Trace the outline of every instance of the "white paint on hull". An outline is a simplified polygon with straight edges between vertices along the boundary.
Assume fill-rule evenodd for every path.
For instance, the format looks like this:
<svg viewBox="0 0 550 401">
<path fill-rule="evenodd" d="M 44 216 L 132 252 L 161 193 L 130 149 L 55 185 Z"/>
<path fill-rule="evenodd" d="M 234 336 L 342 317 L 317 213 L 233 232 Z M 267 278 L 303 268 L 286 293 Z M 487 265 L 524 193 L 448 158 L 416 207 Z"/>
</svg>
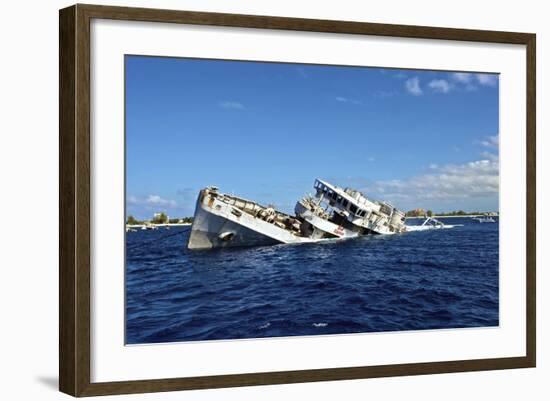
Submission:
<svg viewBox="0 0 550 401">
<path fill-rule="evenodd" d="M 295 211 L 298 218 L 276 211 L 271 207 L 264 207 L 254 202 L 230 195 L 218 193 L 217 188 L 209 187 L 200 191 L 196 205 L 195 214 L 187 247 L 194 250 L 218 248 L 222 247 L 259 246 L 281 244 L 298 244 L 349 239 L 372 233 L 388 235 L 396 233 L 395 228 L 390 230 L 388 218 L 384 219 L 381 215 L 374 221 L 361 220 L 352 222 L 355 226 L 365 228 L 365 230 L 352 230 L 339 225 L 323 215 L 322 211 L 312 211 L 310 207 L 298 202 Z M 454 228 L 428 218 L 421 226 L 402 226 L 397 228 L 398 232 L 417 231 L 441 228 Z"/>
<path fill-rule="evenodd" d="M 302 203 L 298 202 L 296 205 L 295 210 L 296 214 L 305 220 L 322 233 L 328 233 L 338 238 L 348 238 L 357 237 L 359 233 L 349 230 L 348 230 L 343 227 L 333 223 L 316 215 L 311 211 L 305 207 Z"/>
<path fill-rule="evenodd" d="M 302 237 L 286 229 L 253 216 L 211 195 L 204 190 L 200 192 L 196 207 L 195 215 L 188 244 L 188 249 L 208 249 L 222 247 L 255 246 L 265 245 L 315 242 L 314 239 Z"/>
</svg>

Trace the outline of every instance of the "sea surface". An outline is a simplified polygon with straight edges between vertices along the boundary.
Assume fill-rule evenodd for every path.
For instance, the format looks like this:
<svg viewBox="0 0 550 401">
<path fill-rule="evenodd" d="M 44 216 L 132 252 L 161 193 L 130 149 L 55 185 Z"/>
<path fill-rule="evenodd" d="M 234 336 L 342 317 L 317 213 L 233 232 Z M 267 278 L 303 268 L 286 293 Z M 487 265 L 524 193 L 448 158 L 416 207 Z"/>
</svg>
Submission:
<svg viewBox="0 0 550 401">
<path fill-rule="evenodd" d="M 442 219 L 446 224 L 463 225 L 449 229 L 412 232 L 390 236 L 372 236 L 342 241 L 312 244 L 192 251 L 185 249 L 191 226 L 127 233 L 126 308 L 126 344 L 352 333 L 499 326 L 499 227 L 498 223 L 479 223 L 469 218 Z M 407 224 L 418 224 L 422 220 L 410 219 Z"/>
</svg>

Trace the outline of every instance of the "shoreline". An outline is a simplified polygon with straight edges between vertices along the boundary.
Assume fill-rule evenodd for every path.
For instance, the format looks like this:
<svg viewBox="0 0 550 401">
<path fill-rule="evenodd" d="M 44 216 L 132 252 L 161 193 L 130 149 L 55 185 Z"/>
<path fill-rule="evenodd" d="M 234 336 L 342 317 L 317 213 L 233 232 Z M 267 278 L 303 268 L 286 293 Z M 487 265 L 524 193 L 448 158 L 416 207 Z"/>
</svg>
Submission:
<svg viewBox="0 0 550 401">
<path fill-rule="evenodd" d="M 481 214 L 469 214 L 467 215 L 452 215 L 448 216 L 444 215 L 434 215 L 430 217 L 437 218 L 456 218 L 477 217 L 483 217 L 487 215 Z M 413 217 L 406 217 L 406 219 L 424 219 L 427 217 L 423 216 L 417 216 Z M 492 215 L 488 217 L 499 217 L 499 215 Z"/>
<path fill-rule="evenodd" d="M 191 223 L 163 223 L 159 224 L 151 223 L 149 224 L 136 224 L 134 225 L 126 224 L 126 227 L 131 228 L 154 227 L 158 227 L 175 226 L 189 226 L 193 224 Z"/>
</svg>

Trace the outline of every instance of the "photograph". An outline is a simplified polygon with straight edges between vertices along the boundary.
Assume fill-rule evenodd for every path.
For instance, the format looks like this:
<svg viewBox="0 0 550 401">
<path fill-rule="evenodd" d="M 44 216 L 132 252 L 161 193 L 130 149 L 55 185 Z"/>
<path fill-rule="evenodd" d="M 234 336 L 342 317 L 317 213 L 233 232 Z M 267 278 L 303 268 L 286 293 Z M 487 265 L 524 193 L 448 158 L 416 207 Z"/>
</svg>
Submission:
<svg viewBox="0 0 550 401">
<path fill-rule="evenodd" d="M 452 71 L 405 69 L 381 66 L 337 65 L 173 57 L 125 54 L 124 58 L 125 188 L 125 236 L 125 345 L 180 342 L 258 339 L 303 336 L 342 335 L 429 330 L 472 330 L 499 326 L 499 74 L 491 71 Z"/>
</svg>

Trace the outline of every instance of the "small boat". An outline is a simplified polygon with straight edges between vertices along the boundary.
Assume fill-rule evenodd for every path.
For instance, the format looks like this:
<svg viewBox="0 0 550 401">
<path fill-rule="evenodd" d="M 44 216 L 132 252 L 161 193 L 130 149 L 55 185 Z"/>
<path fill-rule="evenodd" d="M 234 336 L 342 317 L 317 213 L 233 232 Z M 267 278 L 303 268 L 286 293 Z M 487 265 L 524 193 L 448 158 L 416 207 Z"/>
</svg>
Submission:
<svg viewBox="0 0 550 401">
<path fill-rule="evenodd" d="M 477 221 L 480 223 L 496 223 L 496 221 L 493 217 L 489 216 L 478 216 L 476 217 L 472 217 L 472 219 Z"/>
<path fill-rule="evenodd" d="M 432 217 L 426 216 L 424 222 L 419 225 L 407 225 L 406 228 L 408 232 L 413 231 L 422 231 L 434 229 L 445 229 L 457 227 L 463 225 L 448 225 Z"/>
<path fill-rule="evenodd" d="M 150 223 L 145 223 L 141 228 L 141 230 L 157 230 L 158 228 L 159 227 Z"/>
</svg>

